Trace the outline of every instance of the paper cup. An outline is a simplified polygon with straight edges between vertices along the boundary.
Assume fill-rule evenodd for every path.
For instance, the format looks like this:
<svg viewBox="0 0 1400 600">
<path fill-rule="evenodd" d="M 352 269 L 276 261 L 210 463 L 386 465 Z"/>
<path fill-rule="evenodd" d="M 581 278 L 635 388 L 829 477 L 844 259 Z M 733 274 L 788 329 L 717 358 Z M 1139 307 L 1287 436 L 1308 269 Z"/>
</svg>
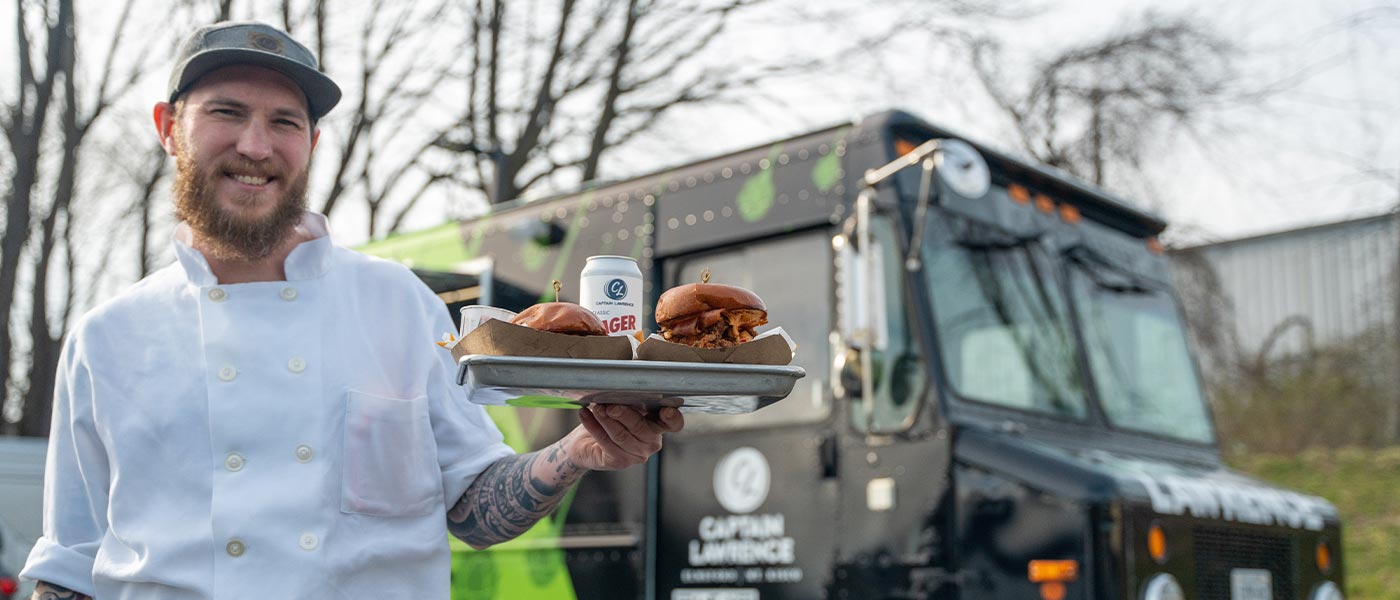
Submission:
<svg viewBox="0 0 1400 600">
<path fill-rule="evenodd" d="M 460 309 L 460 325 L 459 338 L 463 338 L 487 319 L 495 319 L 508 323 L 518 313 L 508 310 L 489 306 L 477 305 L 468 305 Z"/>
</svg>

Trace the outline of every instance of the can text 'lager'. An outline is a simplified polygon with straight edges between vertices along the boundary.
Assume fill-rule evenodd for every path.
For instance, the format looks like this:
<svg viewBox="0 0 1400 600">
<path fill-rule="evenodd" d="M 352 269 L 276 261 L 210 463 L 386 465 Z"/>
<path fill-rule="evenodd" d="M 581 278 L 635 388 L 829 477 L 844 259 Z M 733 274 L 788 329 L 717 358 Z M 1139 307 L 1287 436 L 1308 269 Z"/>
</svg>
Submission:
<svg viewBox="0 0 1400 600">
<path fill-rule="evenodd" d="M 640 329 L 642 322 L 643 292 L 643 281 L 641 272 L 635 260 L 625 256 L 594 256 L 588 258 L 580 276 L 580 304 L 594 312 L 603 323 L 609 335 L 633 335 Z"/>
</svg>

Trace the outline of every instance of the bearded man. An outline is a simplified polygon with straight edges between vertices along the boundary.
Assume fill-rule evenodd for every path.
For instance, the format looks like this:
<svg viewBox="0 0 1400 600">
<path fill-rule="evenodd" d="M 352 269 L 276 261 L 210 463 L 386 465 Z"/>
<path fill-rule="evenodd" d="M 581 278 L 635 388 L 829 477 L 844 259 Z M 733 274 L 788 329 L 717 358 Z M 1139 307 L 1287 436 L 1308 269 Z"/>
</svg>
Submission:
<svg viewBox="0 0 1400 600">
<path fill-rule="evenodd" d="M 450 559 L 447 532 L 479 549 L 515 537 L 552 510 L 575 482 L 589 470 L 623 468 L 642 463 L 660 448 L 663 433 L 683 427 L 680 412 L 670 408 L 651 418 L 629 407 L 583 409 L 580 426 L 540 453 L 515 455 L 480 406 L 469 403 L 454 381 L 455 363 L 432 342 L 452 325 L 444 306 L 407 268 L 332 245 L 325 217 L 305 211 L 309 166 L 319 135 L 316 123 L 340 100 L 340 89 L 318 69 L 313 54 L 282 31 L 259 23 L 227 22 L 198 29 L 180 46 L 166 101 L 155 104 L 153 117 L 161 145 L 177 161 L 175 262 L 84 315 L 65 341 L 57 381 L 44 493 L 44 530 L 21 576 L 38 581 L 34 598 L 166 599 L 325 598 L 448 598 Z"/>
</svg>

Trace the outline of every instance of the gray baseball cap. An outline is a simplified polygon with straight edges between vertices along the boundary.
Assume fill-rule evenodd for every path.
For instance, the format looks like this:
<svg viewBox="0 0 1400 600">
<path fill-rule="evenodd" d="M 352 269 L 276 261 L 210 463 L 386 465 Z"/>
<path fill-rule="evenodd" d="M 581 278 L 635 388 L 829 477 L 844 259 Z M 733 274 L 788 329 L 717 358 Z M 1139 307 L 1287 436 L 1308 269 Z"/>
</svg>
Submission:
<svg viewBox="0 0 1400 600">
<path fill-rule="evenodd" d="M 169 99 L 172 103 L 202 76 L 221 67 L 240 64 L 261 66 L 278 71 L 293 80 L 304 92 L 313 121 L 318 120 L 333 108 L 341 98 L 341 90 L 331 79 L 320 71 L 316 57 L 304 46 L 279 29 L 257 22 L 239 22 L 225 21 L 199 28 L 182 42 L 176 54 L 176 64 L 169 81 Z"/>
</svg>

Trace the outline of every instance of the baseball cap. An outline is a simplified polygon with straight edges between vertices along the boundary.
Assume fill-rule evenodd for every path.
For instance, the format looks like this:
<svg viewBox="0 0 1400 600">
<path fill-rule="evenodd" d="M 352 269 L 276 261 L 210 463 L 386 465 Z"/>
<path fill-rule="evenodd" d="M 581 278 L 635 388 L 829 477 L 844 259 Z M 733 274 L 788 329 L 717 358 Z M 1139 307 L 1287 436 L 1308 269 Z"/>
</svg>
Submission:
<svg viewBox="0 0 1400 600">
<path fill-rule="evenodd" d="M 293 39 L 283 31 L 262 23 L 225 21 L 202 27 L 196 30 L 183 41 L 177 50 L 175 67 L 169 80 L 169 100 L 173 102 L 191 87 L 195 81 L 205 74 L 222 67 L 239 64 L 260 66 L 279 71 L 294 81 L 305 94 L 313 122 L 318 120 L 333 108 L 341 98 L 341 90 L 331 79 L 319 70 L 317 59 L 307 48 Z"/>
</svg>

